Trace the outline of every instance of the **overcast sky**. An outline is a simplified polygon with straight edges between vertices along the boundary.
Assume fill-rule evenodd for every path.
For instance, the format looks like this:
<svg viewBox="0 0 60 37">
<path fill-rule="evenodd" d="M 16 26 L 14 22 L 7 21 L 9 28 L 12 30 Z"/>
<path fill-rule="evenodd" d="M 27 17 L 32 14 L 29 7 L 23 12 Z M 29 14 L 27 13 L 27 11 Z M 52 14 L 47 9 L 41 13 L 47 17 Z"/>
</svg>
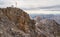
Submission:
<svg viewBox="0 0 60 37">
<path fill-rule="evenodd" d="M 40 7 L 40 8 L 43 7 L 43 9 L 45 8 L 46 9 L 48 10 L 54 9 L 54 10 L 60 10 L 60 0 L 0 0 L 0 7 L 7 7 L 7 6 L 10 6 L 13 5 L 16 6 L 16 2 L 17 2 L 17 7 L 24 9 L 25 8 L 25 9 L 33 9 L 33 8 L 36 8 L 36 9 Z M 52 6 L 50 7 L 50 6 Z M 45 7 L 46 7 L 46 8 Z M 48 8 L 48 9 L 47 9 Z"/>
<path fill-rule="evenodd" d="M 15 4 L 16 1 L 18 4 L 17 6 L 19 7 L 26 8 L 33 8 L 40 7 L 51 6 L 56 5 L 60 5 L 60 0 L 0 0 L 0 6 L 3 6 L 1 7 L 6 6 L 12 6 L 10 5 Z"/>
</svg>

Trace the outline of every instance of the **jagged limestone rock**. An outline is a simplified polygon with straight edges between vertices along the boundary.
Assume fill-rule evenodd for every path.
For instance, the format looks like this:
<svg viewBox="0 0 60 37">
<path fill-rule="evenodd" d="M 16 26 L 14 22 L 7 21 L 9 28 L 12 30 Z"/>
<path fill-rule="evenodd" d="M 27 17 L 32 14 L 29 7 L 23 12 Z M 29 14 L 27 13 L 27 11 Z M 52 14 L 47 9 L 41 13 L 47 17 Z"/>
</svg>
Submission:
<svg viewBox="0 0 60 37">
<path fill-rule="evenodd" d="M 41 21 L 37 22 L 35 22 L 38 20 L 39 20 L 39 19 L 37 19 L 36 21 L 35 20 L 30 19 L 29 15 L 24 11 L 18 8 L 6 7 L 8 8 L 0 8 L 0 37 L 53 37 L 60 36 L 60 28 L 59 30 L 60 27 L 58 23 L 56 21 L 52 20 L 45 19 L 41 19 L 40 20 Z M 37 23 L 37 25 L 35 24 L 36 23 Z"/>
<path fill-rule="evenodd" d="M 0 37 L 36 37 L 35 34 L 36 33 L 35 30 L 35 24 L 34 26 L 35 22 L 32 20 L 31 20 L 28 14 L 22 10 L 18 8 L 6 7 L 8 8 L 0 8 Z"/>
<path fill-rule="evenodd" d="M 60 28 L 59 30 L 60 26 L 59 28 L 60 25 L 54 20 L 46 19 L 42 19 L 44 20 L 40 20 L 40 22 L 36 25 L 37 29 L 36 29 L 38 33 L 39 33 L 38 36 L 40 34 L 41 36 L 41 34 L 46 36 L 47 37 L 53 37 L 60 36 Z M 40 32 L 38 32 L 38 31 L 39 31 Z"/>
</svg>

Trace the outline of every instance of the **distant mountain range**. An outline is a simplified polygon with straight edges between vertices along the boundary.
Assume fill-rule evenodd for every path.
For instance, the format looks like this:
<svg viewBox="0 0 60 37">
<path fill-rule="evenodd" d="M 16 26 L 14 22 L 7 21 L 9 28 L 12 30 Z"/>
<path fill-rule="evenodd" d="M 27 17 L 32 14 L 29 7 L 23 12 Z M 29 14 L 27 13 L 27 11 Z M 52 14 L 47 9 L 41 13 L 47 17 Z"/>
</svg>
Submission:
<svg viewBox="0 0 60 37">
<path fill-rule="evenodd" d="M 57 15 L 51 14 L 32 14 L 30 15 L 33 19 L 37 16 L 39 16 L 44 19 L 52 19 L 59 23 L 60 25 L 60 14 L 55 14 Z"/>
</svg>

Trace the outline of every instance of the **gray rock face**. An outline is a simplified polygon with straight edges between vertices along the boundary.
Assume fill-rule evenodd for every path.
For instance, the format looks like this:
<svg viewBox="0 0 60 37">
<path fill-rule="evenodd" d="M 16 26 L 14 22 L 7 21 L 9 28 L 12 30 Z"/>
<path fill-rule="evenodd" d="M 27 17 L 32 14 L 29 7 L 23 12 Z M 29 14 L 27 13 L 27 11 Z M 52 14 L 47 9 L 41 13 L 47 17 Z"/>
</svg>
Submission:
<svg viewBox="0 0 60 37">
<path fill-rule="evenodd" d="M 55 37 L 60 36 L 60 25 L 58 23 L 57 24 L 55 20 L 45 19 L 44 19 L 39 22 L 38 23 L 36 26 L 37 26 L 37 31 L 40 31 L 37 33 L 45 35 L 47 37 Z"/>
</svg>

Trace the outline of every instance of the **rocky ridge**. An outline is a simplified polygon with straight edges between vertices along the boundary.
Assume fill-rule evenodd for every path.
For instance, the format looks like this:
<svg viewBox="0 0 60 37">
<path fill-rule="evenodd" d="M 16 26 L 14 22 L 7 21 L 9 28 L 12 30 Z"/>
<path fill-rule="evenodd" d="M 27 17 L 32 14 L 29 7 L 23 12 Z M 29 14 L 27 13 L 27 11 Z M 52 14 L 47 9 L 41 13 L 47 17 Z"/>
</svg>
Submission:
<svg viewBox="0 0 60 37">
<path fill-rule="evenodd" d="M 18 8 L 7 7 L 7 8 L 0 8 L 0 37 L 30 37 L 30 36 L 33 37 L 33 35 L 35 35 L 34 29 L 35 30 L 35 25 L 34 24 L 36 23 L 34 22 L 35 21 L 30 19 L 29 15 L 25 12 L 22 10 Z M 32 33 L 34 34 L 32 35 Z M 35 37 L 35 36 L 34 37 Z"/>
<path fill-rule="evenodd" d="M 23 11 L 22 9 L 19 9 L 19 8 L 12 8 L 12 7 L 7 7 L 7 8 L 0 8 L 0 37 L 56 37 L 56 36 L 59 36 L 60 34 L 59 32 L 60 32 L 60 29 L 59 28 L 60 28 L 59 24 L 53 20 L 49 20 L 49 19 L 42 19 L 42 20 L 40 19 L 40 21 L 38 23 L 36 22 L 36 20 L 32 20 L 32 19 L 30 19 L 29 14 L 26 13 L 25 11 Z M 38 20 L 38 19 L 37 20 Z M 36 23 L 37 23 L 37 24 Z"/>
<path fill-rule="evenodd" d="M 41 16 L 40 19 L 38 18 L 35 19 L 37 23 L 35 24 L 37 29 L 37 32 L 40 33 L 37 35 L 42 34 L 45 35 L 46 37 L 60 37 L 60 24 L 57 23 L 55 20 L 51 20 L 51 19 L 42 19 Z M 41 18 L 42 20 L 40 20 Z M 39 20 L 40 20 L 40 21 Z M 39 32 L 38 32 L 39 31 Z"/>
</svg>

